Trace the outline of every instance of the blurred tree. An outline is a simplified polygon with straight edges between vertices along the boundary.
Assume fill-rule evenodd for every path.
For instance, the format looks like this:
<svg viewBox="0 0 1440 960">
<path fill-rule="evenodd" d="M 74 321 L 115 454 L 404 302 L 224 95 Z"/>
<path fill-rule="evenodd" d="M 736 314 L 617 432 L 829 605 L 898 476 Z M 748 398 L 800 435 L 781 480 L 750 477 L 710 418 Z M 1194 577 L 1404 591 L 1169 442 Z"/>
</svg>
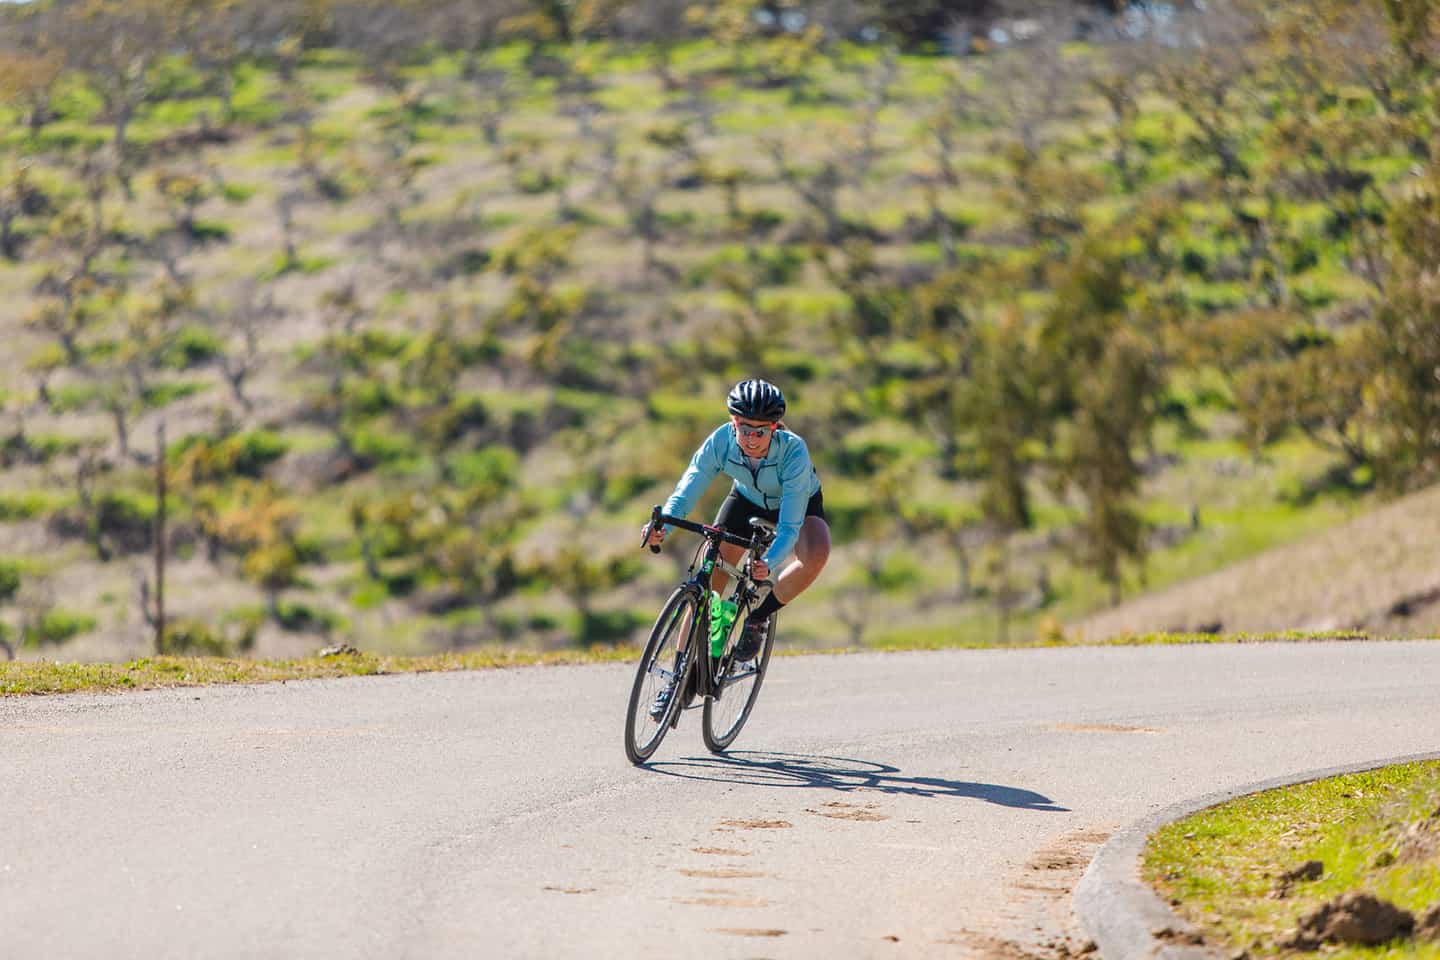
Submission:
<svg viewBox="0 0 1440 960">
<path fill-rule="evenodd" d="M 578 618 L 577 642 L 592 643 L 607 637 L 594 606 L 596 598 L 634 579 L 640 571 L 640 562 L 634 555 L 633 548 L 624 553 L 605 552 L 573 543 L 566 543 L 542 561 L 540 574 L 560 589 L 575 608 Z"/>
<path fill-rule="evenodd" d="M 182 21 L 173 4 L 162 0 L 58 0 L 46 8 L 47 30 L 57 49 L 63 51 L 66 67 L 83 75 L 104 104 L 105 115 L 113 130 L 113 142 L 120 181 L 129 193 L 131 159 L 127 138 L 128 127 L 142 104 L 152 95 L 156 71 L 161 61 L 179 49 L 179 33 Z"/>
<path fill-rule="evenodd" d="M 120 455 L 148 463 L 149 454 L 130 447 L 130 429 L 133 418 L 154 402 L 152 376 L 158 369 L 182 321 L 193 315 L 196 305 L 193 287 L 168 281 L 161 281 L 122 312 L 118 335 L 100 360 L 93 366 L 91 374 L 98 389 L 99 402 L 112 419 Z"/>
<path fill-rule="evenodd" d="M 668 177 L 667 173 L 641 169 L 636 159 L 631 157 L 623 164 L 620 173 L 615 177 L 614 188 L 632 234 L 641 241 L 643 268 L 647 276 L 674 277 L 674 270 L 656 256 L 656 247 L 663 237 L 657 202 Z"/>
<path fill-rule="evenodd" d="M 455 605 L 476 607 L 487 622 L 491 635 L 501 634 L 493 606 L 521 584 L 515 549 L 516 534 L 534 514 L 534 508 L 523 499 L 517 484 L 517 461 L 512 451 L 491 446 L 469 458 L 463 473 L 452 478 L 452 483 L 402 491 L 363 500 L 352 509 L 352 525 L 361 541 L 362 555 L 373 579 L 385 580 L 381 559 L 409 557 L 398 562 L 408 565 L 419 582 L 431 583 L 452 592 Z"/>
<path fill-rule="evenodd" d="M 1043 353 L 1042 393 L 1057 424 L 1052 480 L 1059 492 L 1078 492 L 1085 505 L 1077 532 L 1080 557 L 1109 586 L 1112 605 L 1120 602 L 1123 560 L 1143 567 L 1146 550 L 1145 528 L 1136 503 L 1142 472 L 1134 453 L 1148 438 L 1166 381 L 1166 367 L 1149 324 L 1132 310 L 1133 282 L 1126 269 L 1125 260 L 1098 238 L 1084 244 L 1061 270 L 1056 287 L 1056 301 L 1044 319 L 1039 345 Z"/>
<path fill-rule="evenodd" d="M 415 111 L 422 107 L 429 80 L 406 68 L 418 65 L 427 45 L 439 39 L 445 29 L 439 17 L 441 11 L 429 0 L 335 0 L 331 12 L 331 22 L 337 44 L 360 58 L 366 80 L 386 90 L 399 104 L 401 109 Z"/>
<path fill-rule="evenodd" d="M 821 238 L 827 245 L 836 246 L 843 240 L 849 231 L 839 206 L 839 195 L 845 181 L 840 163 L 833 159 L 824 160 L 817 169 L 808 170 L 792 164 L 789 157 L 792 148 L 780 137 L 770 136 L 763 139 L 762 147 L 771 158 L 777 177 L 789 186 L 800 200 L 819 217 L 823 225 Z"/>
<path fill-rule="evenodd" d="M 20 566 L 12 560 L 0 560 L 0 608 L 12 604 L 20 591 L 22 580 Z M 6 660 L 15 660 L 15 646 L 11 639 L 12 627 L 0 620 L 0 650 L 4 651 Z"/>
<path fill-rule="evenodd" d="M 227 306 L 208 311 L 206 315 L 222 338 L 222 346 L 218 359 L 219 366 L 235 400 L 247 415 L 254 412 L 254 400 L 246 391 L 246 385 L 252 376 L 261 369 L 261 338 L 274 321 L 285 318 L 286 311 L 275 299 L 273 291 L 268 289 L 262 294 L 257 284 L 245 281 L 235 287 L 232 302 Z"/>
<path fill-rule="evenodd" d="M 280 593 L 297 582 L 300 560 L 298 543 L 299 511 L 296 503 L 282 494 L 269 482 L 241 478 L 235 481 L 228 496 L 219 502 L 213 514 L 203 521 L 212 525 L 212 533 L 225 548 L 240 554 L 243 574 L 264 590 L 270 615 L 279 623 L 284 620 L 279 604 Z"/>
<path fill-rule="evenodd" d="M 1111 163 L 1121 190 L 1128 194 L 1134 194 L 1145 174 L 1146 153 L 1141 149 L 1137 129 L 1140 99 L 1146 91 L 1152 57 L 1147 47 L 1133 41 L 1123 41 L 1100 46 L 1094 50 L 1081 68 L 1090 88 L 1101 98 L 1105 105 L 1112 139 Z"/>
<path fill-rule="evenodd" d="M 1422 175 L 1412 179 L 1398 204 L 1390 227 L 1391 263 L 1372 336 L 1377 358 L 1378 382 L 1376 386 L 1377 425 L 1383 457 L 1379 472 L 1385 483 L 1394 489 L 1413 489 L 1440 476 L 1440 174 L 1440 162 L 1432 161 Z"/>
<path fill-rule="evenodd" d="M 213 193 L 213 186 L 202 174 L 167 166 L 155 170 L 155 187 L 165 202 L 174 221 L 174 230 L 192 241 L 201 238 L 196 219 L 199 208 Z"/>
<path fill-rule="evenodd" d="M 220 101 L 219 125 L 227 126 L 235 120 L 234 100 L 239 70 L 243 65 L 263 59 L 298 31 L 301 24 L 300 6 L 305 0 L 182 0 L 173 9 L 178 21 L 180 46 L 187 52 L 191 63 L 204 78 L 206 85 Z M 207 112 L 201 119 L 208 124 L 212 119 Z"/>
<path fill-rule="evenodd" d="M 56 86 L 65 67 L 61 51 L 40 49 L 40 36 L 14 36 L 15 47 L 0 46 L 0 101 L 18 107 L 22 112 L 25 126 L 32 137 L 53 119 L 52 103 Z"/>
</svg>

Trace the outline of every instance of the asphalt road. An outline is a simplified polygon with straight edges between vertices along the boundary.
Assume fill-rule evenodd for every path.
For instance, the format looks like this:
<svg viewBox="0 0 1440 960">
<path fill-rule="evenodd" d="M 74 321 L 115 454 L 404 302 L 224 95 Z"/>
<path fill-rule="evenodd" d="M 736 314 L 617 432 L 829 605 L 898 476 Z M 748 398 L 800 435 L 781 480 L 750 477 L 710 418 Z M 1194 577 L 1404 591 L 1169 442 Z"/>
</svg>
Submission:
<svg viewBox="0 0 1440 960">
<path fill-rule="evenodd" d="M 1440 747 L 1440 642 L 1059 649 L 776 658 L 752 720 L 728 758 L 710 757 L 700 743 L 698 710 L 688 713 L 647 768 L 631 768 L 622 750 L 623 712 L 632 672 L 628 666 L 560 667 L 0 701 L 0 954 L 8 958 L 433 957 L 1019 957 L 1072 937 L 1068 893 L 1096 847 L 1112 831 L 1176 800 L 1290 773 Z"/>
</svg>

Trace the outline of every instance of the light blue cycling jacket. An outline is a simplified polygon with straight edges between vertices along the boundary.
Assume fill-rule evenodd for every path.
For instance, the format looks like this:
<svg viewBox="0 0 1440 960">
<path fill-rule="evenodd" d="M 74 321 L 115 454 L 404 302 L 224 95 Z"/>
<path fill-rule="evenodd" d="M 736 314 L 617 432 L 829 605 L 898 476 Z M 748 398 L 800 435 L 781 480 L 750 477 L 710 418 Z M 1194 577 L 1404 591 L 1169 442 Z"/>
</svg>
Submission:
<svg viewBox="0 0 1440 960">
<path fill-rule="evenodd" d="M 776 537 L 762 559 L 778 574 L 778 564 L 785 560 L 796 544 L 809 499 L 822 488 L 805 443 L 798 435 L 782 430 L 775 431 L 765 458 L 752 470 L 734 437 L 733 425 L 727 422 L 713 432 L 698 448 L 672 494 L 663 507 L 665 514 L 684 518 L 716 476 L 723 473 L 734 480 L 733 488 L 752 503 L 765 509 L 779 512 Z"/>
</svg>

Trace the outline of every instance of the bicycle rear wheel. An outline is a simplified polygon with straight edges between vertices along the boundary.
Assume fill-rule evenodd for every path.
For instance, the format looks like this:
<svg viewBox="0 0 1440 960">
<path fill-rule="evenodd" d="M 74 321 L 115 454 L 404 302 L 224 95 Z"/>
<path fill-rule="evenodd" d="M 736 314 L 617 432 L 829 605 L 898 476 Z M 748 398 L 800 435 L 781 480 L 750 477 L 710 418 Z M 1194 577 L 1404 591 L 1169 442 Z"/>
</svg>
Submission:
<svg viewBox="0 0 1440 960">
<path fill-rule="evenodd" d="M 753 710 L 772 652 L 778 616 L 773 614 L 760 651 L 752 661 L 741 663 L 730 661 L 720 682 L 719 696 L 705 702 L 702 720 L 702 736 L 706 746 L 712 753 L 721 753 L 733 743 Z"/>
<path fill-rule="evenodd" d="M 625 728 L 625 747 L 627 756 L 633 764 L 641 764 L 652 755 L 670 728 L 672 717 L 683 705 L 681 652 L 689 637 L 691 647 L 696 647 L 694 633 L 699 601 L 694 592 L 681 587 L 672 594 L 656 620 L 638 666 L 629 700 Z M 651 717 L 652 707 L 660 693 L 673 685 L 673 692 L 659 717 Z"/>
</svg>

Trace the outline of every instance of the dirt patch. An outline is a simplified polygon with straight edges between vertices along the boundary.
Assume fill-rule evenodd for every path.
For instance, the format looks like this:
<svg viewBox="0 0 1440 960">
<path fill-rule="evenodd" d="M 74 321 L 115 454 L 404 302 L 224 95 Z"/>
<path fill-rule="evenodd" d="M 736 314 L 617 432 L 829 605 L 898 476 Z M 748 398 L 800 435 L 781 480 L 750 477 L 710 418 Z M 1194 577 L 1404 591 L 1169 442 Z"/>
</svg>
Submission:
<svg viewBox="0 0 1440 960">
<path fill-rule="evenodd" d="M 1166 732 L 1162 729 L 1158 728 L 1112 724 L 1093 724 L 1059 723 L 1052 725 L 1052 729 L 1067 732 L 1105 733 L 1150 734 L 1160 734 Z"/>
<path fill-rule="evenodd" d="M 1092 940 L 1076 944 L 1062 938 L 1043 943 L 1027 945 L 996 936 L 965 931 L 952 931 L 955 935 L 935 943 L 968 947 L 979 960 L 1062 960 L 1093 955 L 1096 947 Z"/>
<path fill-rule="evenodd" d="M 1320 878 L 1324 872 L 1324 864 L 1318 860 L 1309 860 L 1297 867 L 1285 872 L 1279 877 L 1276 887 L 1270 896 L 1275 899 L 1284 899 L 1290 896 L 1294 885 L 1298 883 L 1313 881 Z"/>
<path fill-rule="evenodd" d="M 679 904 L 715 907 L 742 908 L 760 908 L 769 906 L 769 901 L 761 898 L 752 898 L 728 896 L 701 896 L 703 897 L 672 898 L 672 902 Z"/>
<path fill-rule="evenodd" d="M 1440 941 L 1440 904 L 1436 904 L 1428 909 L 1419 919 L 1416 924 L 1414 933 L 1416 940 L 1429 941 Z"/>
<path fill-rule="evenodd" d="M 1069 898 L 1095 851 L 1109 836 L 1108 832 L 1093 828 L 1078 828 L 1065 833 L 1032 853 L 1026 862 L 1016 867 L 1006 882 L 1006 901 L 1015 916 L 1015 930 L 1034 930 L 1019 942 L 981 937 L 982 956 L 987 960 L 1023 960 L 1028 957 L 1048 960 L 1085 955 L 1087 942 L 1075 927 Z"/>
<path fill-rule="evenodd" d="M 788 931 L 781 929 L 739 928 L 712 928 L 711 932 L 720 933 L 730 935 L 752 937 L 778 937 L 786 935 Z"/>
<path fill-rule="evenodd" d="M 1083 829 L 1068 833 L 1052 844 L 1037 851 L 1026 863 L 1026 869 L 1032 871 L 1077 871 L 1087 865 L 1093 854 L 1093 849 L 1110 837 L 1108 833 Z"/>
<path fill-rule="evenodd" d="M 1202 933 L 1192 928 L 1178 928 L 1166 926 L 1152 931 L 1152 936 L 1157 940 L 1163 943 L 1175 945 L 1202 946 L 1206 943 Z"/>
<path fill-rule="evenodd" d="M 698 848 L 692 848 L 692 852 L 704 855 L 733 856 L 752 856 L 751 852 L 725 848 L 702 847 Z"/>
<path fill-rule="evenodd" d="M 745 870 L 734 868 L 712 868 L 710 869 L 682 869 L 677 872 L 689 877 L 716 879 L 745 878 L 758 878 L 766 876 L 763 872 Z"/>
<path fill-rule="evenodd" d="M 1331 943 L 1373 946 L 1411 935 L 1416 926 L 1414 914 L 1367 893 L 1351 891 L 1335 898 L 1303 917 L 1291 939 L 1281 945 L 1301 950 L 1317 950 L 1324 944 Z"/>
<path fill-rule="evenodd" d="M 876 812 L 877 804 L 858 805 L 841 802 L 827 802 L 819 809 L 806 808 L 805 812 L 834 819 L 869 822 L 876 822 L 890 819 L 887 815 Z"/>
<path fill-rule="evenodd" d="M 751 830 L 764 829 L 781 829 L 794 827 L 792 823 L 782 820 L 766 820 L 762 819 L 750 820 L 733 819 L 721 821 L 722 825 L 735 828 Z"/>
<path fill-rule="evenodd" d="M 1078 852 L 1061 848 L 1051 848 L 1039 852 L 1026 863 L 1027 870 L 1038 871 L 1065 870 L 1080 866 L 1084 861 Z"/>
<path fill-rule="evenodd" d="M 1410 824 L 1401 835 L 1395 851 L 1395 858 L 1402 863 L 1413 864 L 1428 861 L 1440 855 L 1440 819 L 1433 815 L 1426 819 Z"/>
</svg>

